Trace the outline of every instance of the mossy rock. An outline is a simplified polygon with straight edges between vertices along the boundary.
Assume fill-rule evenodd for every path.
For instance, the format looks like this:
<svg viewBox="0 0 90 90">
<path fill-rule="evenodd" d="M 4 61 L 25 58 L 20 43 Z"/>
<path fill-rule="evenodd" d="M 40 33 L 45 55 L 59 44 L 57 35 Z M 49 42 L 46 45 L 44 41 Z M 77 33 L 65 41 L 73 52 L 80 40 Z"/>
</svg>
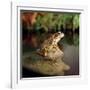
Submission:
<svg viewBox="0 0 90 90">
<path fill-rule="evenodd" d="M 41 56 L 34 52 L 30 52 L 32 53 L 29 53 L 23 56 L 23 60 L 22 63 L 23 67 L 27 68 L 34 71 L 35 72 L 37 72 L 41 74 L 50 75 L 64 75 L 64 72 L 70 69 L 70 67 L 61 60 L 59 58 L 56 60 L 45 59 L 45 58 Z"/>
</svg>

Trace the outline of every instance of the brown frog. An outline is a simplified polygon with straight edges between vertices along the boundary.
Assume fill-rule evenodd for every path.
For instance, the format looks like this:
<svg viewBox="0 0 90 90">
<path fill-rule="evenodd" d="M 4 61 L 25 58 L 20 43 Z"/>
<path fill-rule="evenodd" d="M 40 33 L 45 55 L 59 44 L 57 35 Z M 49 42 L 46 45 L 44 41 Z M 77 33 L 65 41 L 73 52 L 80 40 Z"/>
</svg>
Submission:
<svg viewBox="0 0 90 90">
<path fill-rule="evenodd" d="M 57 57 L 57 54 L 59 57 L 60 55 L 63 56 L 63 53 L 60 49 L 58 45 L 58 43 L 61 39 L 62 38 L 64 37 L 64 33 L 58 32 L 56 33 L 55 33 L 52 35 L 42 43 L 40 49 L 37 50 L 37 52 L 40 56 L 41 55 L 45 57 L 48 57 L 54 59 L 54 56 Z M 55 55 L 56 55 L 56 56 L 55 56 Z"/>
</svg>

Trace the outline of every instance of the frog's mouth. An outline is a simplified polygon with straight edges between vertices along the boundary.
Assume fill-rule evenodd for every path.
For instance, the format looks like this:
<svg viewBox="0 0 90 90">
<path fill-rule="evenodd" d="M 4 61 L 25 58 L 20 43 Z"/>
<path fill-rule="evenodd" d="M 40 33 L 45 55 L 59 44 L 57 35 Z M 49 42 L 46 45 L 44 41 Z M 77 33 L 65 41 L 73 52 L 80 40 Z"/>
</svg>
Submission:
<svg viewBox="0 0 90 90">
<path fill-rule="evenodd" d="M 64 37 L 64 33 L 59 32 L 57 33 L 56 34 L 54 39 L 54 43 L 57 44 L 61 39 L 62 38 Z"/>
</svg>

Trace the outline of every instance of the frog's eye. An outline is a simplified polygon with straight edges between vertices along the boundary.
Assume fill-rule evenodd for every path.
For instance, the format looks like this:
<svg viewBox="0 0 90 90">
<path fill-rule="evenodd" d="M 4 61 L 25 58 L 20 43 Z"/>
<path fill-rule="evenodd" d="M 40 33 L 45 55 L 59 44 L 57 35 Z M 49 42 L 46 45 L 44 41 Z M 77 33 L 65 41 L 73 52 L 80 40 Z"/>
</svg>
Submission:
<svg viewBox="0 0 90 90">
<path fill-rule="evenodd" d="M 57 37 L 58 35 L 58 33 L 56 33 L 54 37 Z"/>
</svg>

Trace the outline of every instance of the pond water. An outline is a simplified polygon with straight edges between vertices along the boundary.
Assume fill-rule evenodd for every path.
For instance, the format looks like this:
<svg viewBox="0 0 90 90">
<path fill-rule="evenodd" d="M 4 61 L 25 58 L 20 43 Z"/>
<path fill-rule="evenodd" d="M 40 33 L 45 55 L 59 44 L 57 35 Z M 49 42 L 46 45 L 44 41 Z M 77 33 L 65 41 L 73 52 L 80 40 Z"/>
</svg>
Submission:
<svg viewBox="0 0 90 90">
<path fill-rule="evenodd" d="M 70 45 L 65 45 L 64 50 L 64 62 L 68 64 L 70 66 L 70 70 L 65 73 L 65 75 L 79 75 L 79 47 L 78 46 Z"/>
</svg>

